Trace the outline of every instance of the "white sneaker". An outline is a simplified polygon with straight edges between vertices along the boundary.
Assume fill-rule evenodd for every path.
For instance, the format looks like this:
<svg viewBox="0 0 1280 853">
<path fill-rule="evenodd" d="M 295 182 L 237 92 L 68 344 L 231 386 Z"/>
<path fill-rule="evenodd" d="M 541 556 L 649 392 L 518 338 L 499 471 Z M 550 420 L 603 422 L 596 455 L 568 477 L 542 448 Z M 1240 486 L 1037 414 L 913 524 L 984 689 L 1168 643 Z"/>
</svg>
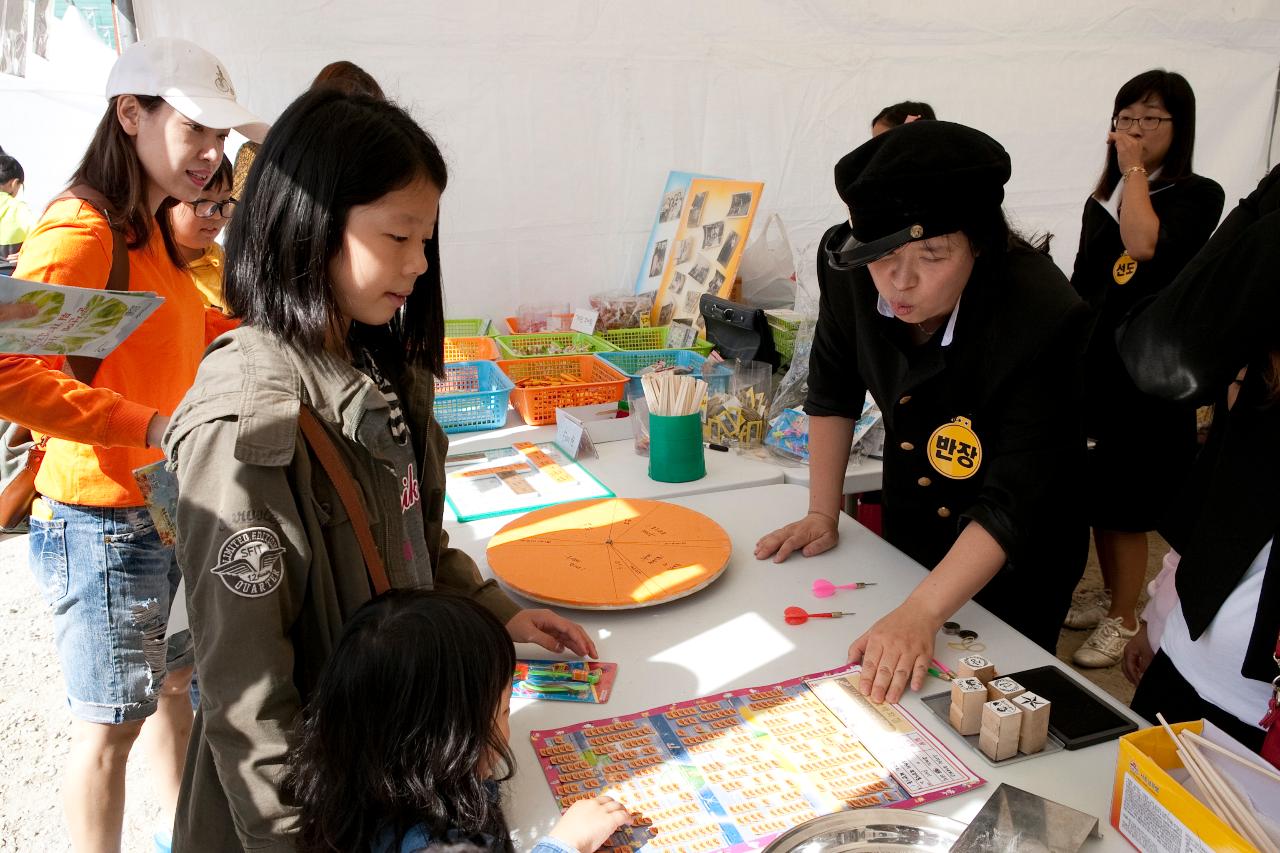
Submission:
<svg viewBox="0 0 1280 853">
<path fill-rule="evenodd" d="M 1096 627 L 1110 609 L 1111 601 L 1109 593 L 1105 591 L 1101 593 L 1079 594 L 1073 595 L 1072 604 L 1064 621 L 1064 626 L 1069 629 L 1078 630 Z"/>
<path fill-rule="evenodd" d="M 1137 634 L 1137 629 L 1129 630 L 1123 627 L 1121 617 L 1108 618 L 1104 616 L 1100 621 L 1092 634 L 1073 655 L 1073 661 L 1076 665 L 1087 668 L 1101 668 L 1113 666 L 1121 660 L 1127 642 Z"/>
</svg>

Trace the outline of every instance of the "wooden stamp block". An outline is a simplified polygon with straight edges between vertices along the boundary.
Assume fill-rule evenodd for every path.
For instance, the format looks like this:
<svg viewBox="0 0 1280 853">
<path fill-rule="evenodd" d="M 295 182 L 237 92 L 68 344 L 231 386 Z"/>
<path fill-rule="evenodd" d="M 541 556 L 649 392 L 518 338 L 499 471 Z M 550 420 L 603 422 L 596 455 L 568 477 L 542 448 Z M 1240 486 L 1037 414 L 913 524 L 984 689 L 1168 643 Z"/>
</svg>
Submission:
<svg viewBox="0 0 1280 853">
<path fill-rule="evenodd" d="M 986 699 L 986 688 L 977 678 L 961 678 L 952 682 L 949 722 L 962 735 L 976 734 L 980 731 L 982 720 L 982 709 Z"/>
<path fill-rule="evenodd" d="M 956 668 L 956 675 L 960 678 L 977 678 L 985 684 L 995 677 L 995 666 L 984 657 L 977 655 L 972 655 L 961 658 Z"/>
<path fill-rule="evenodd" d="M 994 679 L 987 683 L 988 700 L 1011 699 L 1026 692 L 1025 688 L 1008 676 Z"/>
<path fill-rule="evenodd" d="M 1009 700 L 995 700 L 983 704 L 982 724 L 979 736 L 979 747 L 991 760 L 998 761 L 1011 757 L 1018 752 L 1021 729 L 1021 710 Z"/>
<path fill-rule="evenodd" d="M 1030 754 L 1041 751 L 1047 742 L 1049 721 L 1051 712 L 1051 702 L 1031 692 L 1024 692 L 1011 700 L 1022 712 L 1018 749 L 1023 753 Z"/>
</svg>

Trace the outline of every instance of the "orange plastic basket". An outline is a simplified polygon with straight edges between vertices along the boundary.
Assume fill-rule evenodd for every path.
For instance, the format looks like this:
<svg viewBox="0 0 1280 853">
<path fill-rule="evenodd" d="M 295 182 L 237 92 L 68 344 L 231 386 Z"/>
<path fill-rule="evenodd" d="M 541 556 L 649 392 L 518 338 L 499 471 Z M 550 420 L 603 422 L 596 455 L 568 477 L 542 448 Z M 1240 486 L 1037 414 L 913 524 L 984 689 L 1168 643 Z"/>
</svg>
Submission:
<svg viewBox="0 0 1280 853">
<path fill-rule="evenodd" d="M 446 363 L 482 360 L 497 360 L 500 354 L 496 341 L 491 337 L 446 337 L 444 341 L 444 359 Z"/>
<path fill-rule="evenodd" d="M 593 355 L 579 355 L 505 360 L 498 361 L 497 365 L 517 386 L 511 393 L 511 403 L 529 425 L 555 424 L 557 408 L 600 404 L 621 400 L 628 381 L 627 377 Z M 520 387 L 527 380 L 561 378 L 564 384 L 535 387 Z"/>
</svg>

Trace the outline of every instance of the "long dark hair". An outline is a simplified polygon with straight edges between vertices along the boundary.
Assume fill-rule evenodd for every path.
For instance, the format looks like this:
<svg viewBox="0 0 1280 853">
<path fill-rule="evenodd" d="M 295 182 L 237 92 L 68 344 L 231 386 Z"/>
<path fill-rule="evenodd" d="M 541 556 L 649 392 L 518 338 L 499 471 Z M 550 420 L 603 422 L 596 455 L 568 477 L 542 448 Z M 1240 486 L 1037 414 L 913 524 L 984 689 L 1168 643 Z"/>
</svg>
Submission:
<svg viewBox="0 0 1280 853">
<path fill-rule="evenodd" d="M 329 275 L 329 263 L 340 249 L 347 217 L 351 207 L 368 204 L 417 180 L 426 180 L 442 193 L 448 182 L 447 166 L 435 141 L 403 110 L 388 102 L 323 86 L 304 93 L 289 106 L 274 125 L 252 166 L 240 205 L 228 229 L 224 295 L 233 316 L 316 353 L 342 324 Z M 444 314 L 437 223 L 435 235 L 424 247 L 429 269 L 419 277 L 405 306 L 383 327 L 351 323 L 351 336 L 371 350 L 382 366 L 398 369 L 407 363 L 423 365 L 439 376 L 443 371 Z"/>
<path fill-rule="evenodd" d="M 1172 118 L 1173 139 L 1162 164 L 1159 180 L 1171 182 L 1182 180 L 1193 174 L 1193 160 L 1196 108 L 1194 93 L 1188 81 L 1180 74 L 1162 69 L 1154 69 L 1135 76 L 1122 86 L 1115 97 L 1112 114 L 1113 122 L 1123 108 L 1145 100 L 1152 95 L 1157 95 Z M 1115 146 L 1109 144 L 1103 171 L 1093 195 L 1102 200 L 1109 200 L 1121 177 Z"/>
<path fill-rule="evenodd" d="M 331 86 L 349 95 L 360 94 L 379 99 L 385 99 L 385 94 L 380 85 L 372 75 L 356 64 L 344 59 L 330 63 L 322 68 L 313 81 L 311 87 Z"/>
<path fill-rule="evenodd" d="M 500 806 L 481 776 L 491 772 L 500 781 L 509 777 L 515 765 L 509 748 L 495 727 L 495 715 L 504 691 L 510 687 L 515 663 L 513 644 L 498 619 L 469 598 L 437 591 L 401 589 L 386 592 L 362 606 L 347 623 L 308 703 L 300 740 L 291 756 L 283 788 L 301 809 L 297 848 L 304 853 L 368 851 L 377 839 L 393 833 L 392 850 L 398 850 L 406 833 L 421 824 L 434 841 L 484 835 L 500 850 L 512 849 Z"/>
<path fill-rule="evenodd" d="M 162 235 L 168 256 L 177 267 L 185 268 L 186 264 L 173 237 L 167 212 L 177 202 L 169 197 L 154 214 L 149 207 L 146 175 L 136 150 L 135 140 L 124 131 L 117 115 L 117 104 L 123 95 L 112 97 L 81 162 L 70 179 L 68 187 L 85 184 L 103 194 L 112 204 L 123 219 L 130 249 L 140 248 L 150 242 L 153 224 Z M 143 111 L 151 113 L 165 103 L 162 97 L 134 95 Z"/>
</svg>

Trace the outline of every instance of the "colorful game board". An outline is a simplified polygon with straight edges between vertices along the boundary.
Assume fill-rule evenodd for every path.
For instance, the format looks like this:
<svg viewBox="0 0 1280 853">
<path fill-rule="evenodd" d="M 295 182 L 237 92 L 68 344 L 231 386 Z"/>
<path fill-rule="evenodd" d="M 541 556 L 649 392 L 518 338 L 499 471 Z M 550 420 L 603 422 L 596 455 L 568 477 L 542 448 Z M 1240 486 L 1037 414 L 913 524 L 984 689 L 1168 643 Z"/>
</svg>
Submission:
<svg viewBox="0 0 1280 853">
<path fill-rule="evenodd" d="M 613 836 L 603 849 L 652 853 L 758 849 L 779 833 L 811 818 L 853 807 L 912 807 L 966 791 L 985 783 L 898 705 L 873 705 L 857 691 L 856 666 L 712 696 L 561 729 L 530 732 L 534 749 L 560 807 L 607 792 L 640 816 L 637 824 Z"/>
</svg>

